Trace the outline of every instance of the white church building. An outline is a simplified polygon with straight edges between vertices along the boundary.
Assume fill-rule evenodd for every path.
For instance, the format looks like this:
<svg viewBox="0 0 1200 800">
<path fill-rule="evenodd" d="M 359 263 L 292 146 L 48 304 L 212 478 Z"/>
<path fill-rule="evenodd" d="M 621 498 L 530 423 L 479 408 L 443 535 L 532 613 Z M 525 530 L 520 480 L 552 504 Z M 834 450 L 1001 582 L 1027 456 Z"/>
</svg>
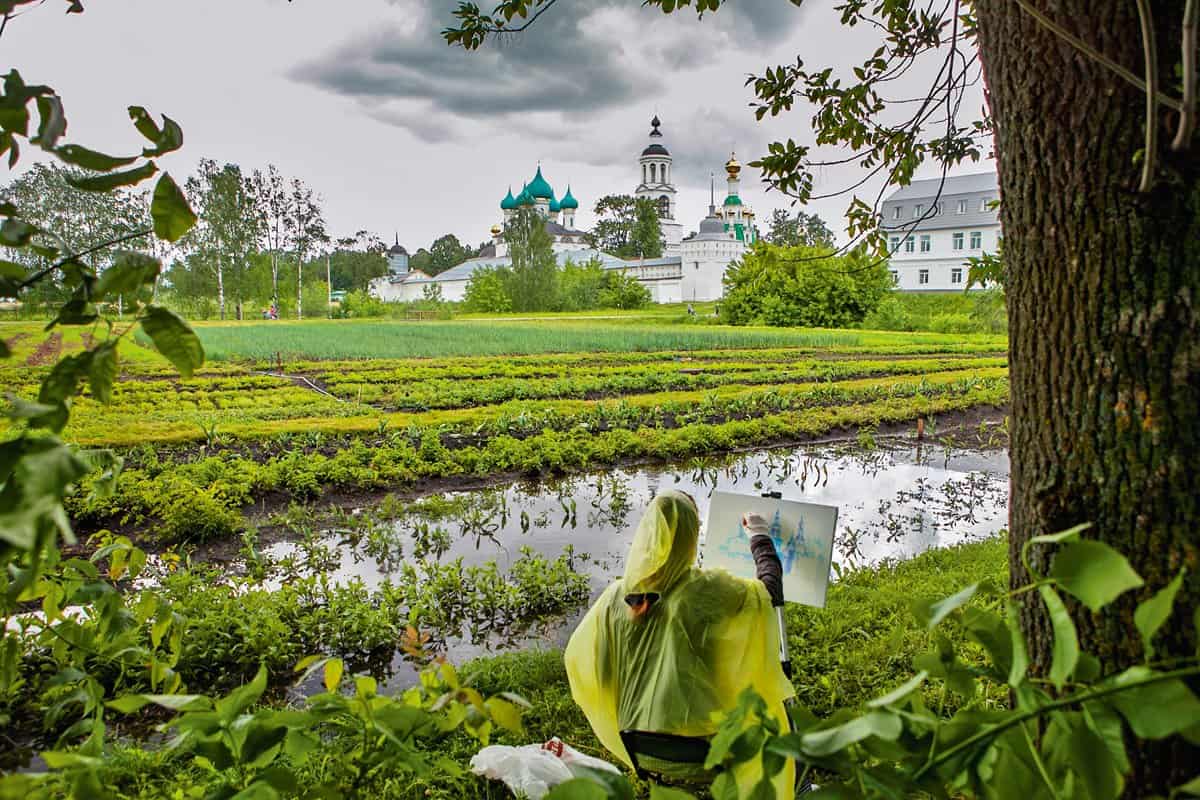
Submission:
<svg viewBox="0 0 1200 800">
<path fill-rule="evenodd" d="M 671 153 L 665 145 L 661 121 L 655 115 L 648 142 L 638 159 L 638 182 L 633 196 L 653 200 L 658 211 L 664 244 L 661 258 L 627 260 L 589 248 L 585 232 L 575 228 L 578 203 L 569 186 L 560 200 L 539 165 L 533 178 L 514 196 L 511 187 L 499 207 L 504 218 L 491 229 L 492 243 L 481 256 L 468 260 L 434 277 L 409 269 L 408 254 L 398 243 L 388 251 L 389 274 L 370 283 L 371 294 L 388 302 L 420 300 L 432 284 L 438 286 L 444 301 L 462 302 L 472 275 L 478 270 L 512 265 L 504 235 L 505 224 L 522 208 L 534 208 L 544 217 L 559 264 L 599 261 L 604 269 L 622 270 L 646 286 L 656 304 L 719 300 L 724 294 L 723 279 L 727 270 L 759 237 L 753 209 L 743 203 L 740 188 L 741 165 L 734 154 L 725 165 L 728 189 L 723 203 L 717 207 L 714 185 L 707 217 L 700 223 L 698 232 L 684 238 L 682 224 L 677 221 L 677 191 Z"/>
</svg>

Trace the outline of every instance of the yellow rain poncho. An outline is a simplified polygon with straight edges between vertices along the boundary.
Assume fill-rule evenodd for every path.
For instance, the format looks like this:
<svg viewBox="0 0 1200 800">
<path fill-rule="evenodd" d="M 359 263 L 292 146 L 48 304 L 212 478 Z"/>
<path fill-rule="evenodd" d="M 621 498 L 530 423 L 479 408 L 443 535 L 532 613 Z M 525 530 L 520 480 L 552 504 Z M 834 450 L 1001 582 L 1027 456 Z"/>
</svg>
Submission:
<svg viewBox="0 0 1200 800">
<path fill-rule="evenodd" d="M 602 744 L 632 768 L 633 764 L 619 736 L 622 729 L 690 736 L 711 736 L 718 728 L 713 716 L 733 709 L 742 690 L 751 686 L 763 696 L 773 716 L 786 728 L 784 701 L 795 692 L 779 664 L 779 629 L 768 593 L 761 582 L 737 578 L 722 570 L 703 571 L 695 568 L 700 520 L 692 499 L 680 492 L 667 491 L 654 498 L 639 526 L 627 557 L 625 575 L 607 589 L 583 619 L 566 648 L 565 661 L 572 694 Z M 700 769 L 639 760 L 646 769 L 676 778 L 701 778 Z M 643 616 L 635 617 L 624 598 L 648 592 L 661 596 Z M 741 793 L 747 793 L 762 773 L 755 763 L 734 771 Z M 791 763 L 775 780 L 777 797 L 791 797 L 794 769 Z"/>
</svg>

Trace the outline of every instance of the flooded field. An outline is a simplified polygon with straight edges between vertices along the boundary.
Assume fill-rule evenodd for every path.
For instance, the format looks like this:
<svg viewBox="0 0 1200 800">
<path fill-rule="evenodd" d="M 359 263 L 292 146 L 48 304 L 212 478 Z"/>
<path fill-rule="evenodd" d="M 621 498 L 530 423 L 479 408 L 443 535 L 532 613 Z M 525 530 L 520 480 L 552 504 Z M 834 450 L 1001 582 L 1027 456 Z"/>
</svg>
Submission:
<svg viewBox="0 0 1200 800">
<path fill-rule="evenodd" d="M 589 600 L 621 573 L 624 557 L 643 509 L 655 494 L 671 487 L 694 495 L 704 519 L 714 490 L 752 494 L 777 491 L 785 498 L 838 506 L 840 511 L 833 556 L 835 572 L 913 556 L 925 550 L 989 537 L 1007 525 L 1008 461 L 1005 451 L 947 451 L 940 447 L 904 445 L 872 448 L 833 446 L 755 452 L 722 463 L 698 462 L 676 469 L 614 470 L 545 483 L 519 483 L 484 491 L 452 493 L 396 507 L 389 503 L 350 511 L 330 527 L 311 533 L 304 542 L 284 541 L 267 548 L 264 554 L 287 573 L 317 568 L 333 583 L 360 584 L 371 590 L 415 582 L 492 581 L 497 574 L 529 573 L 530 558 L 543 557 L 532 569 L 557 561 L 559 570 L 577 574 L 572 611 L 511 624 L 493 624 L 496 614 L 475 625 L 468 620 L 460 630 L 434 631 L 433 648 L 460 662 L 484 653 L 514 647 L 562 645 Z M 394 681 L 412 675 L 399 657 L 391 666 Z"/>
</svg>

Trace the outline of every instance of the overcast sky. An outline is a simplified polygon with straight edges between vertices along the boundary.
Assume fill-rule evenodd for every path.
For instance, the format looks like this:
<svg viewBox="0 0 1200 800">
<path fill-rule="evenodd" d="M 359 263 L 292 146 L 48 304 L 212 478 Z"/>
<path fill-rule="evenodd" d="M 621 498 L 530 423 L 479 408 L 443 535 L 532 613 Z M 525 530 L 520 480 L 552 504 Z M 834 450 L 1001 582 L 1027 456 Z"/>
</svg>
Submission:
<svg viewBox="0 0 1200 800">
<path fill-rule="evenodd" d="M 517 192 L 540 163 L 559 196 L 569 184 L 581 204 L 578 226 L 591 227 L 593 202 L 607 193 L 631 193 L 638 180 L 637 159 L 656 111 L 661 118 L 680 190 L 679 217 L 686 232 L 695 229 L 707 209 L 709 174 L 715 171 L 722 191 L 722 165 L 733 148 L 744 163 L 762 154 L 772 137 L 811 142 L 807 109 L 756 125 L 746 76 L 802 56 L 807 63 L 847 67 L 870 55 L 877 45 L 866 29 L 851 31 L 838 26 L 832 0 L 811 0 L 799 11 L 787 0 L 735 0 L 700 22 L 690 10 L 668 16 L 632 0 L 567 0 L 543 17 L 530 32 L 471 53 L 444 45 L 438 32 L 451 21 L 455 0 L 192 0 L 91 0 L 84 15 L 63 15 L 54 0 L 12 23 L 2 41 L 8 61 L 28 82 L 54 85 L 66 103 L 70 141 L 119 152 L 142 146 L 124 111 L 132 103 L 174 117 L 185 129 L 185 148 L 162 163 L 182 179 L 202 156 L 241 164 L 247 170 L 271 164 L 306 181 L 322 195 L 331 231 L 339 237 L 364 228 L 417 249 L 447 231 L 477 245 L 500 218 L 498 204 L 511 184 Z M 772 208 L 787 204 L 746 169 L 741 196 L 765 219 Z M 817 193 L 842 188 L 860 177 L 852 167 L 822 175 Z M 840 233 L 846 197 L 815 203 L 813 207 Z M 873 200 L 879 182 L 858 189 Z M 982 163 L 959 172 L 989 169 Z"/>
</svg>

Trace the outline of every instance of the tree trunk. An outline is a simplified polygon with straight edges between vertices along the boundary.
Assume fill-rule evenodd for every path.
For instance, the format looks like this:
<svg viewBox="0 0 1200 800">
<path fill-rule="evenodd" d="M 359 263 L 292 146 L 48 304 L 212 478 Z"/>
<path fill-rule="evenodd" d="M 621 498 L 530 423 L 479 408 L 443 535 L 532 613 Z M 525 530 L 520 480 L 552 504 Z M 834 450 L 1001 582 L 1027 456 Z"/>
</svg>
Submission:
<svg viewBox="0 0 1200 800">
<path fill-rule="evenodd" d="M 303 262 L 302 255 L 298 253 L 297 256 L 297 303 L 296 316 L 298 320 L 302 318 L 302 266 Z"/>
<path fill-rule="evenodd" d="M 278 309 L 279 296 L 278 287 L 278 271 L 277 250 L 273 248 L 271 254 L 272 293 L 272 305 Z"/>
<path fill-rule="evenodd" d="M 1132 618 L 1135 605 L 1168 582 L 1185 565 L 1190 570 L 1175 612 L 1156 641 L 1159 657 L 1194 655 L 1197 635 L 1192 620 L 1200 590 L 1197 550 L 1200 508 L 1200 144 L 1194 141 L 1186 154 L 1169 151 L 1179 115 L 1161 109 L 1155 120 L 1162 143 L 1153 191 L 1137 193 L 1146 119 L 1144 94 L 1045 29 L 1014 2 L 978 2 L 981 48 L 996 128 L 1010 322 L 1011 440 L 1012 475 L 1010 563 L 1014 588 L 1030 582 L 1018 556 L 1028 538 L 1090 521 L 1094 527 L 1086 534 L 1121 549 L 1148 584 L 1098 615 L 1074 607 L 1082 647 L 1100 658 L 1107 673 L 1142 661 L 1142 646 Z M 1139 76 L 1145 72 L 1136 4 L 1127 0 L 1034 0 L 1039 10 Z M 1126 797 L 1158 795 L 1194 776 L 1197 750 L 1177 742 L 1140 744 L 1130 750 L 1134 770 Z M 1177 96 L 1183 0 L 1153 2 L 1163 87 Z M 1035 593 L 1025 593 L 1022 620 L 1036 668 L 1049 669 L 1052 638 L 1043 606 Z M 1046 571 L 1046 554 L 1034 552 L 1033 568 Z"/>
<path fill-rule="evenodd" d="M 223 268 L 220 259 L 216 260 L 216 272 L 218 295 L 219 318 L 224 321 L 226 312 L 225 303 L 225 298 L 223 274 Z"/>
</svg>

